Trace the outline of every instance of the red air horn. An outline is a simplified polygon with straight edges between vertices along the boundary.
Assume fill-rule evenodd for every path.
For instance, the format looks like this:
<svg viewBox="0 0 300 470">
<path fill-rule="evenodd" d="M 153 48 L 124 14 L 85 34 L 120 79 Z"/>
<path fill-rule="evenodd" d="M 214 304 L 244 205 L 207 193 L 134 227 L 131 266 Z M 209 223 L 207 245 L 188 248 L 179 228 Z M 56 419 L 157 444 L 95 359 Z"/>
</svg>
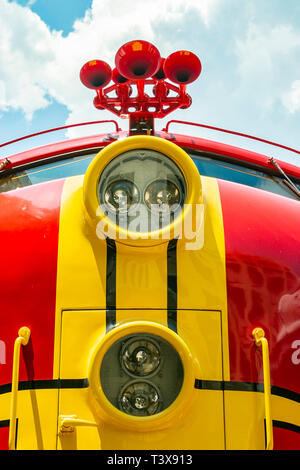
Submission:
<svg viewBox="0 0 300 470">
<path fill-rule="evenodd" d="M 188 51 L 178 51 L 170 55 L 165 59 L 161 57 L 157 47 L 147 41 L 137 40 L 125 43 L 115 54 L 115 67 L 112 71 L 106 62 L 99 60 L 88 61 L 80 70 L 80 78 L 83 84 L 89 88 L 95 89 L 97 94 L 94 100 L 94 104 L 97 109 L 106 109 L 121 117 L 129 117 L 131 133 L 154 133 L 153 122 L 155 117 L 162 118 L 171 112 L 179 108 L 184 109 L 191 105 L 191 98 L 186 92 L 186 85 L 196 80 L 201 72 L 201 63 L 196 55 Z M 150 84 L 152 88 L 152 97 L 144 92 L 148 89 Z M 138 91 L 134 96 L 132 92 L 134 85 Z M 112 84 L 108 85 L 112 79 Z"/>
<path fill-rule="evenodd" d="M 153 76 L 158 71 L 160 64 L 160 54 L 157 48 L 149 42 L 143 41 L 132 41 L 123 45 L 116 54 L 115 61 L 116 66 L 121 75 L 132 80 L 145 79 Z"/>
<path fill-rule="evenodd" d="M 116 53 L 115 60 L 116 67 L 121 75 L 131 80 L 136 80 L 136 83 L 139 95 L 141 99 L 145 99 L 144 90 L 145 80 L 153 76 L 158 71 L 160 64 L 160 54 L 157 48 L 147 41 L 130 41 L 122 46 Z"/>
<path fill-rule="evenodd" d="M 114 68 L 112 72 L 112 80 L 117 86 L 116 91 L 118 98 L 124 102 L 132 93 L 132 88 L 130 85 L 130 80 L 119 73 L 118 69 Z"/>
<path fill-rule="evenodd" d="M 166 77 L 164 70 L 164 66 L 165 60 L 166 59 L 162 58 L 160 60 L 160 65 L 158 71 L 154 74 L 153 78 L 160 81 L 165 79 Z"/>
<path fill-rule="evenodd" d="M 129 82 L 129 79 L 120 74 L 117 68 L 114 68 L 112 72 L 112 79 L 114 83 L 120 85 L 125 84 Z"/>
<path fill-rule="evenodd" d="M 201 63 L 198 57 L 194 54 L 188 51 L 177 51 L 168 56 L 164 64 L 164 72 L 167 78 L 175 83 L 182 85 L 186 85 L 196 80 L 200 74 L 202 68 Z"/>
<path fill-rule="evenodd" d="M 81 69 L 80 74 L 80 78 L 83 84 L 87 87 L 93 89 L 97 89 L 102 88 L 108 84 L 111 80 L 112 74 L 111 68 L 106 62 L 99 60 L 93 60 L 86 63 Z"/>
</svg>

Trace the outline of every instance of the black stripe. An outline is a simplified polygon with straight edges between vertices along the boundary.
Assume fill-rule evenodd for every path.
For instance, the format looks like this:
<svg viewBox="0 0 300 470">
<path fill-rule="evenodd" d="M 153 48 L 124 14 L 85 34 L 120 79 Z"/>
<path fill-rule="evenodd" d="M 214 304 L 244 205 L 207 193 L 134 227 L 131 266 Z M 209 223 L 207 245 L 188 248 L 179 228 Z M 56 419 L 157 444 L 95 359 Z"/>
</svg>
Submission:
<svg viewBox="0 0 300 470">
<path fill-rule="evenodd" d="M 87 388 L 89 384 L 87 377 L 82 379 L 64 379 L 42 380 L 38 380 L 20 381 L 19 383 L 18 390 L 57 389 L 70 389 Z M 262 383 L 219 381 L 196 379 L 194 385 L 195 389 L 230 391 L 239 391 L 262 392 L 264 391 L 264 387 Z M 280 387 L 272 386 L 271 391 L 272 395 L 278 396 L 300 403 L 300 394 Z M 0 385 L 0 395 L 11 392 L 11 383 L 9 383 Z"/>
<path fill-rule="evenodd" d="M 0 420 L 0 428 L 2 428 L 9 427 L 10 421 L 11 420 Z"/>
<path fill-rule="evenodd" d="M 271 393 L 275 395 L 290 399 L 299 403 L 300 403 L 300 394 L 296 392 L 279 387 L 275 386 L 271 386 Z"/>
<path fill-rule="evenodd" d="M 194 386 L 196 389 L 215 390 L 224 390 L 224 382 L 220 381 L 214 381 L 202 380 L 196 379 L 195 382 Z"/>
<path fill-rule="evenodd" d="M 264 387 L 263 383 L 247 382 L 223 381 L 216 381 L 204 380 L 196 379 L 194 385 L 196 389 L 214 390 L 233 391 L 244 391 L 257 392 L 264 393 Z M 300 394 L 296 392 L 290 390 L 275 386 L 271 386 L 271 394 L 277 396 L 291 400 L 295 402 L 300 403 Z"/>
<path fill-rule="evenodd" d="M 264 386 L 262 383 L 248 382 L 232 382 L 228 381 L 230 382 L 224 382 L 224 390 L 231 391 L 240 391 L 259 392 L 263 392 L 264 390 Z"/>
<path fill-rule="evenodd" d="M 8 420 L 0 420 L 0 428 L 9 428 L 10 424 L 10 419 L 6 419 Z M 17 444 L 18 430 L 19 418 L 16 418 L 16 423 L 15 440 L 15 449 L 17 449 Z"/>
<path fill-rule="evenodd" d="M 15 449 L 17 449 L 18 432 L 18 430 L 19 418 L 16 418 L 16 423 L 15 438 Z"/>
<path fill-rule="evenodd" d="M 106 275 L 106 330 L 108 331 L 116 325 L 116 245 L 114 240 L 106 238 L 107 250 Z"/>
<path fill-rule="evenodd" d="M 300 434 L 300 426 L 295 425 L 290 423 L 276 420 L 273 420 L 272 423 L 273 423 L 273 427 L 275 427 L 279 428 L 284 429 L 295 432 Z"/>
<path fill-rule="evenodd" d="M 20 381 L 18 386 L 18 390 L 26 390 L 49 389 L 65 389 L 82 388 L 86 388 L 89 386 L 88 379 L 68 379 L 46 380 L 38 380 Z M 11 392 L 11 383 L 0 385 L 0 394 L 3 394 Z"/>
<path fill-rule="evenodd" d="M 178 239 L 174 239 L 169 242 L 167 252 L 167 299 L 168 321 L 168 327 L 173 330 L 177 333 L 177 245 Z"/>
</svg>

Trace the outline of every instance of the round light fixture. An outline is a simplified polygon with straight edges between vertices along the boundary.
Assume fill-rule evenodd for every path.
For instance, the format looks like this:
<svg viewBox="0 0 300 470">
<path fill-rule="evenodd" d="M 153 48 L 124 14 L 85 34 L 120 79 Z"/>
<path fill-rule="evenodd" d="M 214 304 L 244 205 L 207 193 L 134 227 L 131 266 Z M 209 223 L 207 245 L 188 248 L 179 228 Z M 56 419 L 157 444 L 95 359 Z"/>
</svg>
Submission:
<svg viewBox="0 0 300 470">
<path fill-rule="evenodd" d="M 121 154 L 114 158 L 104 169 L 100 176 L 98 184 L 98 200 L 103 210 L 112 221 L 125 230 L 148 233 L 166 226 L 180 215 L 186 198 L 186 185 L 184 177 L 179 167 L 168 157 L 160 152 L 149 149 L 135 149 Z"/>
<path fill-rule="evenodd" d="M 202 185 L 201 178 L 196 166 L 189 155 L 181 148 L 168 140 L 152 136 L 133 136 L 117 141 L 102 149 L 89 166 L 84 177 L 83 190 L 85 217 L 88 223 L 100 239 L 110 238 L 129 246 L 152 246 L 167 242 L 177 237 L 190 239 L 190 234 L 185 231 L 184 221 L 194 219 L 195 207 L 203 203 Z M 190 226 L 194 228 L 198 222 Z"/>
<path fill-rule="evenodd" d="M 156 371 L 161 363 L 161 355 L 159 345 L 152 339 L 140 337 L 142 338 L 134 338 L 126 342 L 122 348 L 120 358 L 121 364 L 125 371 L 137 376 L 146 376 Z"/>
<path fill-rule="evenodd" d="M 194 361 L 189 349 L 180 336 L 165 326 L 157 323 L 146 321 L 135 321 L 120 324 L 100 338 L 90 359 L 88 378 L 91 391 L 91 395 L 94 411 L 105 421 L 115 426 L 141 432 L 162 429 L 172 425 L 180 419 L 191 405 L 196 396 L 194 387 L 195 377 L 199 376 L 198 363 Z"/>
</svg>

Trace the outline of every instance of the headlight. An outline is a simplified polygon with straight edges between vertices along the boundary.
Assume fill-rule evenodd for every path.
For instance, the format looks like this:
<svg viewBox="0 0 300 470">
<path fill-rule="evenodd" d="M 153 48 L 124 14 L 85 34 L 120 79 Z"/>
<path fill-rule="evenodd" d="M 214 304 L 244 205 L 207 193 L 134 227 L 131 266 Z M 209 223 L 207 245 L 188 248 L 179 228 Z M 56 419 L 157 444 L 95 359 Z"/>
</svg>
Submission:
<svg viewBox="0 0 300 470">
<path fill-rule="evenodd" d="M 102 389 L 106 397 L 113 405 L 124 413 L 136 416 L 146 416 L 153 415 L 169 407 L 179 394 L 183 383 L 183 366 L 179 354 L 171 344 L 163 338 L 156 335 L 144 333 L 138 333 L 118 339 L 105 353 L 100 370 L 100 381 Z"/>
<path fill-rule="evenodd" d="M 165 243 L 176 238 L 184 239 L 189 242 L 201 233 L 203 216 L 199 216 L 199 208 L 204 207 L 204 201 L 201 177 L 193 160 L 182 148 L 166 139 L 155 136 L 137 135 L 115 141 L 102 149 L 89 166 L 84 176 L 83 187 L 84 216 L 87 223 L 100 240 L 110 239 L 115 240 L 125 246 L 138 247 L 150 247 Z"/>
<path fill-rule="evenodd" d="M 177 209 L 179 209 L 182 203 L 182 194 L 179 188 L 172 181 L 164 180 L 158 180 L 153 182 L 146 188 L 145 195 L 145 201 L 150 210 L 163 213 L 170 212 L 176 212 Z"/>
<path fill-rule="evenodd" d="M 121 358 L 120 356 L 121 363 L 125 370 L 135 375 L 140 376 L 146 376 L 150 374 L 156 370 L 159 366 L 161 362 L 160 350 L 158 344 L 155 344 L 153 340 L 148 339 L 144 338 L 130 340 L 125 343 L 121 351 Z"/>
<path fill-rule="evenodd" d="M 108 185 L 104 194 L 104 199 L 105 203 L 109 209 L 115 212 L 122 211 L 128 211 L 130 207 L 134 204 L 139 202 L 139 193 L 137 188 L 132 182 L 124 180 L 119 180 L 112 182 Z"/>
<path fill-rule="evenodd" d="M 153 384 L 146 382 L 134 382 L 125 386 L 120 395 L 119 400 L 120 408 L 127 413 L 132 415 L 139 416 L 147 416 L 155 414 L 158 410 L 159 406 L 159 393 L 157 388 Z"/>
<path fill-rule="evenodd" d="M 100 176 L 98 184 L 98 199 L 104 212 L 115 223 L 122 227 L 135 232 L 150 232 L 168 225 L 180 214 L 186 199 L 186 186 L 184 177 L 178 166 L 167 156 L 159 152 L 148 149 L 135 149 L 119 155 L 108 164 Z"/>
</svg>

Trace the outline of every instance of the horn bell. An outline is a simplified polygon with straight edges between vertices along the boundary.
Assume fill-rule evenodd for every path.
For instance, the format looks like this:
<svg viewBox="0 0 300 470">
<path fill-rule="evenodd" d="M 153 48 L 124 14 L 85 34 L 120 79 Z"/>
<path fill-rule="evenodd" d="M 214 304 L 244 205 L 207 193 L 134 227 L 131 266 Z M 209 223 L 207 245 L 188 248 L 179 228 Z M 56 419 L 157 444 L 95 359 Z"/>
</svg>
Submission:
<svg viewBox="0 0 300 470">
<path fill-rule="evenodd" d="M 160 65 L 158 70 L 153 76 L 154 79 L 159 80 L 164 80 L 166 77 L 164 70 L 164 68 L 165 58 L 161 58 L 160 61 Z"/>
<path fill-rule="evenodd" d="M 177 51 L 168 56 L 164 63 L 164 72 L 167 78 L 175 83 L 185 85 L 190 83 L 196 80 L 200 74 L 202 68 L 200 60 L 196 55 L 191 52 L 187 51 Z"/>
<path fill-rule="evenodd" d="M 116 84 L 124 84 L 128 82 L 129 80 L 129 79 L 120 74 L 117 68 L 114 68 L 112 71 L 112 81 Z"/>
<path fill-rule="evenodd" d="M 131 41 L 123 45 L 116 54 L 115 59 L 115 65 L 121 75 L 131 80 L 144 79 L 151 77 L 158 71 L 160 64 L 160 54 L 157 48 L 149 42 L 140 40 Z"/>
<path fill-rule="evenodd" d="M 92 60 L 83 65 L 80 71 L 80 79 L 83 84 L 87 87 L 91 89 L 97 89 L 102 88 L 110 82 L 112 75 L 111 67 L 106 62 L 99 60 Z"/>
</svg>

